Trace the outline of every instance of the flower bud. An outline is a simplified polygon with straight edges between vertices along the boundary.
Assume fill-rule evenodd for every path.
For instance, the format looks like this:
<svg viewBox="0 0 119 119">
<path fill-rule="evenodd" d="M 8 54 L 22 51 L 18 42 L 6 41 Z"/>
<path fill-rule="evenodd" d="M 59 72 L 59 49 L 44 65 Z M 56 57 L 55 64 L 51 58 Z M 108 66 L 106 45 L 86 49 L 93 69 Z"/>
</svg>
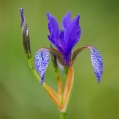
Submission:
<svg viewBox="0 0 119 119">
<path fill-rule="evenodd" d="M 27 58 L 31 58 L 31 52 L 30 43 L 30 39 L 29 35 L 28 26 L 25 19 L 24 12 L 23 8 L 20 8 L 20 13 L 21 21 L 21 25 L 23 40 L 23 45 L 25 53 L 27 57 Z"/>
</svg>

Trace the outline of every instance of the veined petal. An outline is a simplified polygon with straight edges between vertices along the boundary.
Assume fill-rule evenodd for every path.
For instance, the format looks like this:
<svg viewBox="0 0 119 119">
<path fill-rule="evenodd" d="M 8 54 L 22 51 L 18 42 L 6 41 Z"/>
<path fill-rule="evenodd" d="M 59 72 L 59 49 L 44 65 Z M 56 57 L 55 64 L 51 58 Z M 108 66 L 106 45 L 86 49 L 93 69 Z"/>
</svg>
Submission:
<svg viewBox="0 0 119 119">
<path fill-rule="evenodd" d="M 48 22 L 48 28 L 50 32 L 51 38 L 57 42 L 57 41 L 59 37 L 60 29 L 59 31 L 59 26 L 57 21 L 51 14 L 47 12 Z"/>
<path fill-rule="evenodd" d="M 44 83 L 44 78 L 46 70 L 48 66 L 49 60 L 49 53 L 47 49 L 40 49 L 40 50 L 36 52 L 35 57 L 35 67 L 39 74 L 41 79 L 41 83 L 40 81 L 41 85 Z"/>
<path fill-rule="evenodd" d="M 103 64 L 102 57 L 100 53 L 95 47 L 91 46 L 87 46 L 89 45 L 85 46 L 84 46 L 75 51 L 72 56 L 72 61 L 74 62 L 75 59 L 78 53 L 82 51 L 83 49 L 88 48 L 90 49 L 91 53 L 91 60 L 94 71 L 95 74 L 98 81 L 99 83 L 100 81 L 102 76 L 103 70 Z"/>
<path fill-rule="evenodd" d="M 99 51 L 93 47 L 89 46 L 87 47 L 90 49 L 91 53 L 91 58 L 92 64 L 94 71 L 99 83 L 100 83 L 101 77 L 102 77 L 103 69 L 103 63 L 102 58 Z"/>
<path fill-rule="evenodd" d="M 63 18 L 62 21 L 62 26 L 65 30 L 67 28 L 71 21 L 71 12 L 69 10 Z"/>
<path fill-rule="evenodd" d="M 35 67 L 39 74 L 41 79 L 41 86 L 44 82 L 44 78 L 46 70 L 48 66 L 49 60 L 49 53 L 50 53 L 56 57 L 59 63 L 63 65 L 64 67 L 65 65 L 65 64 L 62 58 L 62 56 L 60 52 L 53 48 L 42 48 L 38 50 L 35 55 Z"/>
<path fill-rule="evenodd" d="M 79 24 L 79 20 L 80 16 L 79 14 L 78 16 L 74 18 L 74 19 L 66 29 L 65 33 L 64 34 L 64 39 L 66 43 L 66 47 L 65 45 L 66 48 L 66 51 L 67 53 L 71 51 L 74 46 L 76 45 L 79 40 L 81 33 L 81 29 Z"/>
<path fill-rule="evenodd" d="M 51 54 L 56 56 L 58 62 L 64 66 L 65 66 L 65 64 L 63 60 L 62 54 L 57 50 L 53 48 L 44 48 L 47 49 Z"/>
</svg>

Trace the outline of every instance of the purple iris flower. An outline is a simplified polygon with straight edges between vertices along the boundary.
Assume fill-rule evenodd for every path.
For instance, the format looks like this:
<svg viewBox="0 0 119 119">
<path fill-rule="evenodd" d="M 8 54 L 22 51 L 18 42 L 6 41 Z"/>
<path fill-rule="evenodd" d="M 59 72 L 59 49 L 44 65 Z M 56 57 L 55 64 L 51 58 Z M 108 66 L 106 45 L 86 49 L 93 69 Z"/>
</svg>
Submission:
<svg viewBox="0 0 119 119">
<path fill-rule="evenodd" d="M 99 83 L 101 80 L 101 79 L 103 71 L 103 62 L 102 57 L 100 53 L 95 47 L 90 45 L 86 45 L 78 49 L 72 53 L 73 47 L 77 44 L 80 39 L 81 33 L 81 29 L 79 23 L 80 15 L 77 15 L 71 22 L 71 13 L 68 11 L 62 20 L 62 24 L 63 30 L 60 30 L 57 20 L 49 13 L 47 13 L 48 21 L 48 27 L 50 34 L 49 36 L 48 34 L 48 38 L 53 45 L 54 45 L 56 49 L 52 48 L 41 48 L 36 52 L 35 57 L 35 68 L 39 74 L 41 79 L 41 84 L 45 83 L 44 82 L 44 79 L 45 73 L 47 69 L 50 58 L 49 54 L 53 55 L 51 57 L 51 58 L 53 62 L 54 68 L 57 69 L 57 60 L 63 67 L 67 67 L 67 69 L 73 64 L 78 54 L 82 51 L 87 48 L 90 50 L 91 54 L 91 60 L 95 75 Z M 23 38 L 23 41 L 24 49 L 28 59 L 30 59 L 32 58 L 30 46 L 30 41 L 28 29 L 28 26 L 25 19 L 23 8 L 20 9 L 21 21 L 21 26 Z"/>
<path fill-rule="evenodd" d="M 79 23 L 80 15 L 77 15 L 71 22 L 71 15 L 70 11 L 68 11 L 65 16 L 64 16 L 62 20 L 62 24 L 63 30 L 60 30 L 57 20 L 49 13 L 47 13 L 48 21 L 48 27 L 50 34 L 49 36 L 48 34 L 48 38 L 50 41 L 55 47 L 62 55 L 63 59 L 64 62 L 67 67 L 70 65 L 71 61 L 71 57 L 73 48 L 78 42 L 80 38 L 81 34 L 81 29 Z"/>
</svg>

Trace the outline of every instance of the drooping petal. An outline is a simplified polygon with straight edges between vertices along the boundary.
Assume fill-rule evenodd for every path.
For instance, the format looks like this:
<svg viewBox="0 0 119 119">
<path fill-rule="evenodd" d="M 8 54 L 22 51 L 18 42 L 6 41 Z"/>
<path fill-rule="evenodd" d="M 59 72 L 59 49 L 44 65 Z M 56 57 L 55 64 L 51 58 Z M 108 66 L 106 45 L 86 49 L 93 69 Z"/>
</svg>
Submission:
<svg viewBox="0 0 119 119">
<path fill-rule="evenodd" d="M 62 56 L 60 52 L 53 48 L 42 48 L 38 50 L 35 55 L 35 67 L 39 74 L 41 79 L 41 86 L 44 82 L 44 78 L 46 70 L 48 66 L 49 60 L 49 53 L 50 53 L 56 57 L 59 63 L 63 65 L 64 67 L 65 65 L 65 64 L 62 58 Z"/>
<path fill-rule="evenodd" d="M 53 48 L 44 48 L 47 49 L 51 54 L 56 56 L 57 60 L 61 65 L 65 66 L 65 64 L 63 60 L 62 54 L 57 50 Z"/>
<path fill-rule="evenodd" d="M 71 12 L 69 10 L 63 18 L 62 21 L 62 26 L 65 30 L 67 28 L 71 21 Z"/>
<path fill-rule="evenodd" d="M 64 39 L 66 43 L 65 42 L 66 46 L 65 44 L 67 54 L 69 52 L 71 52 L 72 48 L 76 45 L 80 38 L 81 33 L 81 29 L 79 24 L 79 20 L 80 16 L 79 14 L 78 16 L 74 18 L 74 19 L 66 29 L 65 33 L 64 34 Z"/>
<path fill-rule="evenodd" d="M 103 71 L 103 64 L 102 57 L 100 53 L 95 47 L 91 46 L 87 46 L 89 45 L 85 46 L 84 46 L 75 51 L 72 56 L 72 61 L 74 62 L 75 59 L 78 53 L 82 51 L 83 49 L 88 48 L 90 49 L 91 53 L 91 60 L 94 71 L 95 74 L 98 81 L 99 83 L 101 80 L 101 79 Z"/>
<path fill-rule="evenodd" d="M 99 83 L 100 83 L 101 77 L 102 77 L 103 69 L 103 63 L 102 58 L 99 51 L 93 47 L 89 46 L 88 47 L 91 51 L 91 59 L 94 71 Z"/>
<path fill-rule="evenodd" d="M 59 31 L 59 26 L 57 21 L 51 14 L 47 12 L 48 22 L 48 28 L 50 32 L 51 37 L 54 41 L 55 40 L 56 43 L 59 37 L 60 29 Z"/>
<path fill-rule="evenodd" d="M 35 57 L 35 67 L 39 74 L 41 79 L 41 83 L 40 81 L 41 85 L 44 83 L 44 78 L 46 70 L 48 66 L 49 60 L 49 53 L 47 49 L 40 49 L 40 50 L 36 52 Z"/>
</svg>

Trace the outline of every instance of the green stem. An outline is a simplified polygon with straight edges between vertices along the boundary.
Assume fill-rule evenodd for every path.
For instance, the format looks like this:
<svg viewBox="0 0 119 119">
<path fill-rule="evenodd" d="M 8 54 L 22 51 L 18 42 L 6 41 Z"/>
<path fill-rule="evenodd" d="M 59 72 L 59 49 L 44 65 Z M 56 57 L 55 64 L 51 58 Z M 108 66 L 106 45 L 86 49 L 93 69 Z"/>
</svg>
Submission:
<svg viewBox="0 0 119 119">
<path fill-rule="evenodd" d="M 60 119 L 66 119 L 66 112 L 60 112 Z"/>
<path fill-rule="evenodd" d="M 40 81 L 40 77 L 36 70 L 35 71 L 33 60 L 31 56 L 29 59 L 28 57 L 28 63 L 31 70 L 38 81 L 39 83 Z"/>
<path fill-rule="evenodd" d="M 64 67 L 65 77 L 66 78 L 67 78 L 68 70 L 68 68 L 66 67 Z"/>
</svg>

